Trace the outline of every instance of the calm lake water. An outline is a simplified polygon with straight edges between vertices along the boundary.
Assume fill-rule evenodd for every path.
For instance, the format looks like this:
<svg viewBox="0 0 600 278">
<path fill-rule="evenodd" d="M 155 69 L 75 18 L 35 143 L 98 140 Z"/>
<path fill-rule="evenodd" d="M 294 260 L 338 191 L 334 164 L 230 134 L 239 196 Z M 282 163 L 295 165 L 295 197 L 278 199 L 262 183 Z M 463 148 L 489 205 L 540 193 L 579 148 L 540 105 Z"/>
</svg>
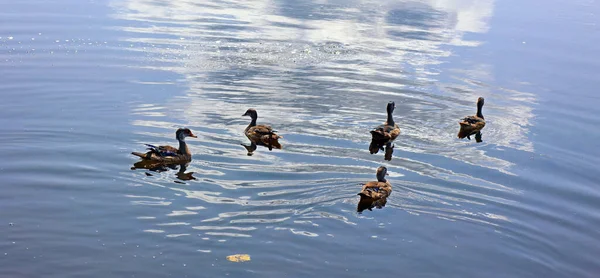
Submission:
<svg viewBox="0 0 600 278">
<path fill-rule="evenodd" d="M 346 277 L 600 277 L 600 162 L 599 99 L 600 4 L 594 0 L 554 1 L 432 0 L 420 1 L 305 0 L 247 1 L 81 0 L 17 1 L 0 0 L 0 154 L 0 277 L 310 277 L 315 275 Z M 174 130 L 186 126 L 199 136 L 188 140 L 194 159 L 185 169 L 130 170 L 137 160 L 130 151 L 144 151 L 144 143 L 176 145 Z M 242 132 L 250 119 L 240 116 L 250 107 L 258 109 L 260 123 L 272 124 L 284 138 L 282 151 L 259 147 L 251 157 L 241 144 L 248 142 Z M 387 101 L 396 101 L 395 116 L 403 132 L 396 141 L 392 161 L 369 153 L 370 129 L 384 121 Z M 375 168 L 387 165 L 394 190 L 385 208 L 356 213 L 360 183 L 375 179 Z M 485 96 L 483 142 L 456 139 L 459 118 L 475 113 L 475 100 Z M 250 262 L 229 262 L 227 255 L 250 254 Z"/>
</svg>

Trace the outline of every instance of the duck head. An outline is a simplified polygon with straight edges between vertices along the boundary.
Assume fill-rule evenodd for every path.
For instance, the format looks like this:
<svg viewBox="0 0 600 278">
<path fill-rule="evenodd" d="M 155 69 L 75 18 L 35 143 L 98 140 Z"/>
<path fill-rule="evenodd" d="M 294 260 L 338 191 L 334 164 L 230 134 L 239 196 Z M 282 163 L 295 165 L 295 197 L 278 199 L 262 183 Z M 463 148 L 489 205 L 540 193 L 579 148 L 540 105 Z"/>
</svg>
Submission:
<svg viewBox="0 0 600 278">
<path fill-rule="evenodd" d="M 476 115 L 481 118 L 484 118 L 482 114 L 482 108 L 484 104 L 484 99 L 483 97 L 479 97 L 477 101 L 477 113 Z"/>
<path fill-rule="evenodd" d="M 252 119 L 256 119 L 257 117 L 257 111 L 255 109 L 251 108 L 247 110 L 242 116 L 250 116 Z"/>
<path fill-rule="evenodd" d="M 186 128 L 179 128 L 176 132 L 176 139 L 180 141 L 184 141 L 186 137 L 198 138 L 197 137 L 197 136 L 192 133 L 190 129 Z"/>
<path fill-rule="evenodd" d="M 391 101 L 389 103 L 388 101 L 387 108 L 387 113 L 389 114 L 393 113 L 393 112 L 395 108 L 395 102 Z"/>
<path fill-rule="evenodd" d="M 483 97 L 479 97 L 477 101 L 477 104 L 478 108 L 482 107 L 484 104 L 484 99 Z"/>
<path fill-rule="evenodd" d="M 383 166 L 381 166 L 377 169 L 376 174 L 377 180 L 380 182 L 386 182 L 386 180 L 385 176 L 390 175 L 387 172 L 387 168 Z"/>
</svg>

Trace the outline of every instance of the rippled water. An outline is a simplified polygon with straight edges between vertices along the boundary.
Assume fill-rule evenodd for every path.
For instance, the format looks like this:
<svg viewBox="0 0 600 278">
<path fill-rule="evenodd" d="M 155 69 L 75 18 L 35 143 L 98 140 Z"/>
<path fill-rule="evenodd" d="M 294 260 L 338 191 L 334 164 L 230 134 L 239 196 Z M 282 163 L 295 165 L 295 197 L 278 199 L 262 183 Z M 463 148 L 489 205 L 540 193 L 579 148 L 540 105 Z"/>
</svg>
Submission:
<svg viewBox="0 0 600 278">
<path fill-rule="evenodd" d="M 301 277 L 316 275 L 362 277 L 366 275 L 424 277 L 596 277 L 600 271 L 600 232 L 598 160 L 598 78 L 599 6 L 596 1 L 530 3 L 486 0 L 404 1 L 126 1 L 0 1 L 0 91 L 5 100 L 0 105 L 0 151 L 6 158 L 0 162 L 0 277 L 222 277 Z M 129 152 L 144 150 L 144 143 L 175 144 L 174 130 L 186 125 L 199 137 L 187 139 L 194 157 L 189 166 L 148 170 L 130 169 L 137 160 Z M 374 179 L 377 166 L 387 165 L 394 190 L 385 208 L 355 213 L 361 184 Z M 270 123 L 282 136 L 283 149 L 270 151 L 260 145 L 250 157 L 242 144 L 249 143 L 242 133 L 250 119 L 240 116 L 250 107 L 257 109 L 260 123 Z M 396 101 L 395 119 L 402 131 L 389 162 L 382 153 L 369 155 L 370 129 L 384 122 L 387 101 Z M 483 142 L 456 139 L 459 118 L 475 113 L 475 100 L 485 96 Z M 251 262 L 237 263 L 224 259 L 231 254 L 250 254 Z"/>
</svg>

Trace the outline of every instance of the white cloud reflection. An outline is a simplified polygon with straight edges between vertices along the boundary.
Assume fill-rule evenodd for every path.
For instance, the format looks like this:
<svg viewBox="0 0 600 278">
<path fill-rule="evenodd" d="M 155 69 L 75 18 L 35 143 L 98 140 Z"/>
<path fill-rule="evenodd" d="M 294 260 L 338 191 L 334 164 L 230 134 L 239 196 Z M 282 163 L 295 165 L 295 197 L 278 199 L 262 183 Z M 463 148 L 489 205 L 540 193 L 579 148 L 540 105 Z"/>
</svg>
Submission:
<svg viewBox="0 0 600 278">
<path fill-rule="evenodd" d="M 135 110 L 148 118 L 133 120 L 136 125 L 172 128 L 173 124 L 155 118 L 165 114 L 191 126 L 205 128 L 199 133 L 213 141 L 202 148 L 211 149 L 217 141 L 233 145 L 242 138 L 241 133 L 246 123 L 240 116 L 249 106 L 258 109 L 262 121 L 273 123 L 282 133 L 309 136 L 313 139 L 286 146 L 288 152 L 361 160 L 378 159 L 341 146 L 317 146 L 322 142 L 334 139 L 343 139 L 368 144 L 368 129 L 385 119 L 385 102 L 395 98 L 397 105 L 395 114 L 403 131 L 396 148 L 406 152 L 433 154 L 510 174 L 511 162 L 489 155 L 479 147 L 465 147 L 466 142 L 457 140 L 458 120 L 475 112 L 475 101 L 479 95 L 486 97 L 485 111 L 489 124 L 485 130 L 483 140 L 498 146 L 533 152 L 533 146 L 526 136 L 533 117 L 534 95 L 493 86 L 493 66 L 469 63 L 469 69 L 444 64 L 451 58 L 453 49 L 477 47 L 481 42 L 464 38 L 470 33 L 485 33 L 494 7 L 494 0 L 435 0 L 415 2 L 395 1 L 220 1 L 209 4 L 199 4 L 192 1 L 165 1 L 131 0 L 113 2 L 115 17 L 130 22 L 117 28 L 130 34 L 125 40 L 132 45 L 131 50 L 146 53 L 149 61 L 143 67 L 175 72 L 185 79 L 176 83 L 187 86 L 187 95 L 159 104 L 143 104 Z M 432 161 L 418 163 L 410 159 L 394 158 L 393 165 L 425 176 L 494 190 L 511 191 L 507 187 L 436 166 Z M 364 166 L 333 165 L 318 169 L 324 172 L 353 168 L 358 174 L 367 171 Z M 308 166 L 290 163 L 274 169 L 274 173 L 285 167 L 303 172 Z M 303 151 L 301 146 L 315 144 L 314 149 Z M 273 156 L 276 164 L 287 163 Z"/>
<path fill-rule="evenodd" d="M 346 109 L 355 125 L 349 127 L 343 137 L 364 139 L 363 130 L 374 118 L 382 118 L 381 107 L 371 103 L 371 99 L 406 98 L 404 110 L 429 119 L 407 119 L 405 133 L 427 141 L 436 148 L 441 144 L 456 145 L 456 140 L 446 133 L 455 133 L 456 121 L 464 115 L 473 113 L 472 103 L 480 94 L 489 98 L 485 112 L 501 111 L 495 123 L 487 128 L 486 137 L 503 146 L 512 147 L 518 142 L 518 149 L 531 151 L 533 147 L 525 137 L 532 116 L 532 94 L 494 88 L 469 80 L 488 80 L 493 68 L 481 65 L 472 70 L 461 70 L 460 83 L 444 84 L 437 79 L 445 59 L 451 55 L 451 46 L 478 46 L 480 42 L 463 38 L 470 32 L 486 33 L 493 8 L 493 1 L 459 0 L 411 2 L 393 1 L 221 1 L 210 4 L 198 4 L 191 1 L 165 1 L 131 0 L 114 2 L 115 17 L 131 21 L 131 25 L 118 28 L 133 34 L 127 41 L 133 44 L 132 50 L 146 52 L 151 59 L 147 67 L 176 72 L 185 78 L 190 94 L 177 103 L 195 108 L 184 110 L 188 121 L 222 129 L 224 122 L 235 121 L 247 106 L 253 106 L 261 111 L 261 118 L 278 118 L 281 125 L 298 126 L 298 120 L 310 124 L 301 128 L 313 134 L 327 136 L 327 126 L 340 124 L 326 115 L 334 110 Z M 351 94 L 359 103 L 349 103 L 362 106 L 371 111 L 377 111 L 377 115 L 366 115 L 348 108 L 339 98 L 346 98 Z M 445 116 L 430 114 L 430 104 L 445 108 Z M 231 133 L 238 132 L 239 125 L 227 125 Z M 494 97 L 506 101 L 504 107 L 494 103 Z M 510 163 L 495 161 L 499 168 L 506 168 Z M 439 133 L 440 122 L 448 122 Z M 208 112 L 200 107 L 211 107 Z"/>
</svg>

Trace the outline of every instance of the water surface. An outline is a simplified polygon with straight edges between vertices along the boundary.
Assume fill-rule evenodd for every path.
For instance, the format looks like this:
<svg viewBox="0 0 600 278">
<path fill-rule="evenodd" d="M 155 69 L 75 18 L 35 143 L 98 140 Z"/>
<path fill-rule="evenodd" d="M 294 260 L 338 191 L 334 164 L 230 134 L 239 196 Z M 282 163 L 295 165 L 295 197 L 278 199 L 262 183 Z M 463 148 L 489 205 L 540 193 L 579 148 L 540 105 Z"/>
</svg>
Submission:
<svg viewBox="0 0 600 278">
<path fill-rule="evenodd" d="M 0 1 L 0 91 L 5 100 L 0 105 L 0 152 L 6 157 L 0 164 L 0 276 L 13 277 L 166 277 L 303 277 L 319 273 L 329 276 L 362 277 L 366 275 L 424 277 L 595 277 L 600 270 L 598 183 L 598 146 L 600 118 L 596 112 L 599 64 L 592 58 L 598 50 L 598 6 L 594 1 L 529 3 L 490 0 L 400 1 L 86 1 Z M 175 129 L 188 126 L 199 138 L 188 138 L 194 160 L 184 169 L 130 170 L 136 159 L 129 152 L 144 150 L 144 143 L 175 144 Z M 360 183 L 374 179 L 376 167 L 386 165 L 394 190 L 384 209 L 355 213 Z M 243 132 L 250 119 L 240 116 L 250 107 L 257 109 L 260 123 L 272 124 L 282 136 L 283 149 L 270 151 L 261 146 L 248 157 Z M 395 118 L 402 131 L 389 162 L 382 153 L 369 155 L 370 129 L 384 122 L 387 101 L 396 101 Z M 483 111 L 487 122 L 480 142 L 456 139 L 459 118 L 475 113 L 475 101 L 480 95 L 487 100 Z M 226 255 L 250 254 L 250 263 L 227 262 Z"/>
</svg>

